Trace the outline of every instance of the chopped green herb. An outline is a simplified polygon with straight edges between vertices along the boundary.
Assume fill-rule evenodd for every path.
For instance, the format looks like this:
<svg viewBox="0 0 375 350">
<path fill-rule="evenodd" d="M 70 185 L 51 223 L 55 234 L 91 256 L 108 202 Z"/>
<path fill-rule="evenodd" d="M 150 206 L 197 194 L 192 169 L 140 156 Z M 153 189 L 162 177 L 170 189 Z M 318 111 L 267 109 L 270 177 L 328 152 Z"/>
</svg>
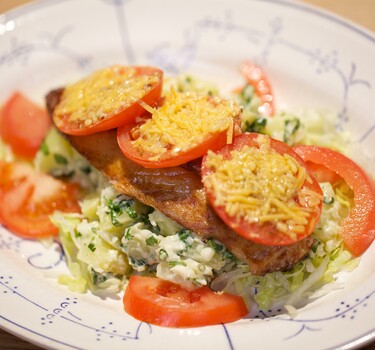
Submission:
<svg viewBox="0 0 375 350">
<path fill-rule="evenodd" d="M 134 219 L 137 218 L 138 215 L 136 210 L 132 207 L 131 208 L 130 206 L 126 208 L 126 212 L 130 218 Z"/>
<path fill-rule="evenodd" d="M 112 225 L 116 227 L 120 227 L 123 225 L 117 220 L 116 215 L 117 217 L 116 213 L 115 213 L 112 211 L 110 211 L 111 221 Z"/>
<path fill-rule="evenodd" d="M 135 259 L 132 257 L 130 257 L 130 262 L 132 266 L 137 267 L 141 267 L 146 265 L 146 262 L 142 259 Z"/>
<path fill-rule="evenodd" d="M 292 118 L 294 119 L 289 119 L 285 121 L 284 138 L 284 142 L 286 142 L 287 143 L 291 141 L 290 138 L 296 134 L 296 133 L 299 129 L 301 125 L 301 123 L 299 119 L 297 118 Z"/>
<path fill-rule="evenodd" d="M 318 247 L 320 244 L 321 243 L 317 240 L 315 240 L 312 247 L 311 246 L 311 251 L 314 253 L 316 253 L 318 249 Z"/>
<path fill-rule="evenodd" d="M 130 227 L 126 229 L 124 234 L 124 238 L 129 241 L 133 239 L 134 236 L 130 233 L 131 227 Z"/>
<path fill-rule="evenodd" d="M 96 249 L 95 245 L 92 241 L 88 246 L 88 247 L 93 253 Z"/>
<path fill-rule="evenodd" d="M 160 234 L 160 230 L 159 227 L 156 227 L 152 226 L 152 225 L 148 216 L 149 215 L 141 214 L 137 216 L 137 222 L 140 222 L 144 224 L 146 229 L 148 229 L 153 232 L 157 234 Z"/>
<path fill-rule="evenodd" d="M 47 144 L 44 139 L 40 147 L 41 152 L 46 156 L 48 156 L 50 152 L 49 153 L 49 149 Z"/>
<path fill-rule="evenodd" d="M 98 285 L 106 281 L 108 278 L 106 274 L 99 273 L 92 268 L 91 270 L 92 276 L 92 280 L 94 285 Z"/>
<path fill-rule="evenodd" d="M 84 166 L 80 168 L 81 172 L 87 175 L 91 173 L 92 171 L 92 170 L 90 166 Z"/>
<path fill-rule="evenodd" d="M 267 121 L 267 119 L 262 117 L 261 117 L 254 119 L 251 123 L 247 121 L 246 120 L 245 126 L 245 131 L 248 132 L 252 132 L 264 134 L 266 129 Z"/>
<path fill-rule="evenodd" d="M 110 199 L 108 202 L 108 207 L 113 211 L 117 213 L 122 213 L 124 210 L 125 209 L 131 206 L 134 202 L 134 200 L 128 199 L 121 195 L 118 195 L 114 200 Z"/>
<path fill-rule="evenodd" d="M 241 103 L 245 105 L 249 105 L 252 100 L 254 96 L 254 87 L 248 84 L 247 83 L 241 91 L 240 94 Z"/>
<path fill-rule="evenodd" d="M 54 158 L 56 162 L 57 163 L 63 165 L 67 165 L 68 163 L 68 162 L 67 158 L 60 154 L 54 154 Z"/>
<path fill-rule="evenodd" d="M 230 251 L 226 250 L 225 251 L 223 255 L 225 260 L 229 261 L 230 262 L 235 262 L 236 260 L 236 258 Z"/>
<path fill-rule="evenodd" d="M 124 195 L 118 195 L 114 200 L 110 199 L 108 202 L 108 207 L 110 211 L 109 213 L 111 218 L 111 221 L 114 226 L 119 227 L 123 225 L 118 221 L 117 217 L 121 215 L 125 211 L 131 218 L 135 219 L 138 215 L 135 209 L 130 206 L 134 203 L 134 200 L 128 199 L 123 196 Z"/>
<path fill-rule="evenodd" d="M 157 244 L 158 242 L 158 240 L 153 236 L 151 236 L 146 239 L 146 244 L 149 246 L 153 246 Z"/>
<path fill-rule="evenodd" d="M 70 170 L 65 168 L 54 168 L 56 169 L 52 169 L 48 172 L 53 176 L 59 178 L 63 178 L 68 179 L 72 178 L 74 176 L 75 172 L 74 170 Z"/>
<path fill-rule="evenodd" d="M 171 268 L 172 267 L 179 265 L 182 266 L 186 266 L 186 263 L 183 261 L 172 261 L 168 262 L 168 264 Z"/>
<path fill-rule="evenodd" d="M 193 238 L 192 231 L 187 229 L 183 229 L 178 232 L 177 233 L 179 237 L 179 239 L 185 243 L 186 243 L 187 239 L 189 238 Z"/>
<path fill-rule="evenodd" d="M 217 253 L 222 253 L 225 249 L 223 245 L 217 241 L 213 239 L 209 239 L 207 242 L 208 246 L 212 248 Z"/>
<path fill-rule="evenodd" d="M 82 235 L 79 231 L 75 231 L 75 237 L 78 238 L 82 236 Z"/>
</svg>

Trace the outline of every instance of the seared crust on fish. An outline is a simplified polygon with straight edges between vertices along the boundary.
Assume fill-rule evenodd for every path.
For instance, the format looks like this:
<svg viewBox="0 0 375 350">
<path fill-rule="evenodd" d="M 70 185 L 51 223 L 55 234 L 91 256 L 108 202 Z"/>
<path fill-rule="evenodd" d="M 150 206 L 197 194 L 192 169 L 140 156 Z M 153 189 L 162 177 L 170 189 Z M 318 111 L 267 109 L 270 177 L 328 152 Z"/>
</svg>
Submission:
<svg viewBox="0 0 375 350">
<path fill-rule="evenodd" d="M 116 130 L 110 130 L 86 136 L 75 136 L 65 135 L 75 149 L 82 155 L 97 169 L 108 178 L 112 185 L 120 192 L 134 198 L 160 211 L 184 227 L 193 231 L 204 239 L 215 238 L 223 244 L 240 259 L 247 263 L 251 272 L 257 275 L 262 275 L 273 271 L 288 270 L 307 255 L 313 243 L 313 239 L 311 235 L 295 244 L 287 246 L 267 246 L 254 243 L 237 234 L 222 221 L 208 202 L 199 173 L 188 167 L 177 167 L 157 169 L 146 169 L 126 158 L 122 153 L 117 143 Z M 54 107 L 58 101 L 62 90 L 57 90 L 48 94 L 46 99 L 49 112 L 53 112 Z"/>
</svg>

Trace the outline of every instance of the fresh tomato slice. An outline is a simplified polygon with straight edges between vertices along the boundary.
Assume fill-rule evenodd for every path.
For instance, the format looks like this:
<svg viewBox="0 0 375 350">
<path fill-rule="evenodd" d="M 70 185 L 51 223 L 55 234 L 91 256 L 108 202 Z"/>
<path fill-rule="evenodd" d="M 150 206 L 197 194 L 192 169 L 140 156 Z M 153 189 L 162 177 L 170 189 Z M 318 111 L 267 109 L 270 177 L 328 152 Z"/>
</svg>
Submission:
<svg viewBox="0 0 375 350">
<path fill-rule="evenodd" d="M 318 182 L 329 182 L 333 184 L 338 181 L 342 180 L 342 178 L 334 171 L 330 170 L 321 164 L 314 163 L 310 161 L 305 161 L 305 162 L 307 166 L 314 175 Z M 293 148 L 297 151 L 299 149 L 297 148 Z"/>
<path fill-rule="evenodd" d="M 347 217 L 342 221 L 341 234 L 344 242 L 350 251 L 356 256 L 361 255 L 371 244 L 375 237 L 375 192 L 372 180 L 369 177 L 356 163 L 347 157 L 340 153 L 330 149 L 322 147 L 301 145 L 293 148 L 305 161 L 322 166 L 341 177 L 354 192 L 354 206 Z"/>
<path fill-rule="evenodd" d="M 152 106 L 156 106 L 161 96 L 163 72 L 157 68 L 144 66 L 119 66 L 115 65 L 96 71 L 86 78 L 65 88 L 59 101 L 53 113 L 53 120 L 58 129 L 67 134 L 76 135 L 86 135 L 115 128 L 134 120 L 146 112 L 140 101 Z"/>
<path fill-rule="evenodd" d="M 0 163 L 0 222 L 13 233 L 25 238 L 43 238 L 52 236 L 58 234 L 58 229 L 51 221 L 49 217 L 56 211 L 69 212 L 80 212 L 80 208 L 78 202 L 78 189 L 75 185 L 67 184 L 48 175 L 36 171 L 29 164 L 23 163 Z"/>
<path fill-rule="evenodd" d="M 261 105 L 259 109 L 260 114 L 267 115 L 274 115 L 274 97 L 272 91 L 271 85 L 263 69 L 251 61 L 244 61 L 240 66 L 240 70 L 242 74 L 246 79 L 248 84 L 254 87 L 255 92 L 261 101 Z"/>
<path fill-rule="evenodd" d="M 225 293 L 221 294 L 217 294 L 207 287 L 202 287 L 193 291 L 189 291 L 176 284 L 156 278 L 133 275 L 130 279 L 123 299 L 125 311 L 132 316 L 139 320 L 160 326 L 173 327 L 197 327 L 232 322 L 240 319 L 248 313 L 245 303 L 241 297 Z"/>
<path fill-rule="evenodd" d="M 14 92 L 0 111 L 0 136 L 12 149 L 17 156 L 27 159 L 32 159 L 38 150 L 42 142 L 52 123 L 46 111 L 35 104 L 19 92 Z"/>
<path fill-rule="evenodd" d="M 224 147 L 215 153 L 211 152 L 202 159 L 202 176 L 208 199 L 218 214 L 226 224 L 243 237 L 260 244 L 275 246 L 292 244 L 311 234 L 319 220 L 322 207 L 322 194 L 319 184 L 309 171 L 301 158 L 286 144 L 263 135 L 254 133 L 245 133 L 236 137 L 233 144 Z"/>
<path fill-rule="evenodd" d="M 150 111 L 153 116 L 142 123 L 125 124 L 118 129 L 117 138 L 119 146 L 126 157 L 147 168 L 160 168 L 177 166 L 202 157 L 209 150 L 216 150 L 228 143 L 232 142 L 233 136 L 241 132 L 239 119 L 240 107 L 232 102 L 216 97 L 195 95 L 191 93 L 184 94 L 173 91 L 165 98 L 164 104 L 160 108 Z"/>
<path fill-rule="evenodd" d="M 199 158 L 206 154 L 208 150 L 216 150 L 226 144 L 227 140 L 227 131 L 223 131 L 212 135 L 198 145 L 178 154 L 167 152 L 158 160 L 152 160 L 152 154 L 142 153 L 132 145 L 132 132 L 140 125 L 134 124 L 127 124 L 118 129 L 117 138 L 120 148 L 126 157 L 146 168 L 161 168 L 177 166 Z"/>
</svg>

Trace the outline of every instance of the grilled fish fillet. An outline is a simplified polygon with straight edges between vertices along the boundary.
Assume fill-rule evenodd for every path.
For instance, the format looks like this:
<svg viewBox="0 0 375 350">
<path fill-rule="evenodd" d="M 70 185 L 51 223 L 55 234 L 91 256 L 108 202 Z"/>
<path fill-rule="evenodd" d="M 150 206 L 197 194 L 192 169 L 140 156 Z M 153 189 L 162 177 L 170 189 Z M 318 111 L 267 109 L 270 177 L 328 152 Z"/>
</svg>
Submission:
<svg viewBox="0 0 375 350">
<path fill-rule="evenodd" d="M 240 259 L 248 264 L 251 272 L 256 275 L 263 275 L 269 272 L 289 269 L 306 256 L 312 246 L 313 240 L 311 235 L 300 241 L 290 246 L 267 246 L 254 243 L 238 235 L 219 218 L 207 200 L 199 173 L 186 167 L 178 167 L 158 169 L 146 169 L 126 158 L 122 153 L 117 143 L 116 130 L 107 131 L 86 136 L 77 136 L 65 135 L 75 149 L 82 155 L 97 169 L 108 178 L 111 183 L 118 191 L 159 210 L 182 226 L 191 230 L 204 239 L 215 238 L 223 244 Z M 61 95 L 61 89 L 48 94 L 46 100 L 48 109 L 51 115 Z"/>
</svg>

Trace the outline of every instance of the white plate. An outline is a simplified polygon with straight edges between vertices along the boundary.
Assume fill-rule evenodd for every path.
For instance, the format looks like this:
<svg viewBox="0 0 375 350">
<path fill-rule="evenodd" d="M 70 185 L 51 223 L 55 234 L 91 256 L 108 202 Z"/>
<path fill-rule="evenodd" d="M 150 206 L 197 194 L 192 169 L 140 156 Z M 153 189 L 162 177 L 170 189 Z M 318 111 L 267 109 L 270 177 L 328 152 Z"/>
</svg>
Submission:
<svg viewBox="0 0 375 350">
<path fill-rule="evenodd" d="M 341 19 L 299 3 L 281 0 L 191 0 L 187 1 L 157 0 L 57 0 L 40 2 L 0 17 L 0 102 L 17 88 L 42 104 L 44 94 L 51 89 L 65 84 L 97 67 L 113 63 L 158 65 L 168 73 L 191 72 L 230 89 L 241 81 L 238 71 L 239 62 L 251 58 L 264 67 L 272 81 L 278 106 L 329 108 L 340 116 L 340 126 L 350 130 L 362 149 L 373 159 L 375 155 L 375 124 L 373 102 L 375 86 L 375 36 Z M 141 323 L 126 315 L 119 298 L 102 300 L 95 296 L 74 294 L 56 283 L 56 276 L 65 269 L 60 246 L 56 243 L 52 249 L 46 250 L 39 243 L 21 240 L 0 227 L 0 325 L 7 330 L 42 346 L 57 349 L 204 349 L 315 349 L 352 348 L 373 339 L 375 335 L 375 245 L 366 253 L 356 271 L 340 277 L 345 283 L 343 288 L 309 304 L 293 319 L 285 315 L 242 320 L 234 324 L 194 329 L 167 329 Z M 278 310 L 269 310 L 270 316 Z"/>
</svg>

